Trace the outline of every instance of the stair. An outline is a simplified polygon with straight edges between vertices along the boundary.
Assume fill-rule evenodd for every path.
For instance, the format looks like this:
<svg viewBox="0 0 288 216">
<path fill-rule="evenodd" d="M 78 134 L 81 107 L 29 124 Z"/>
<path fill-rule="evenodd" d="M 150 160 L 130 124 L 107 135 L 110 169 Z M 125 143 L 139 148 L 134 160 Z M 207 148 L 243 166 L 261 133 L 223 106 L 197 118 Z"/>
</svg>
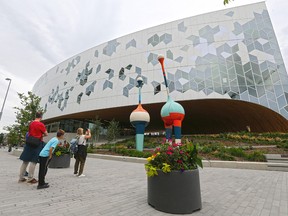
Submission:
<svg viewBox="0 0 288 216">
<path fill-rule="evenodd" d="M 265 158 L 266 156 L 268 170 L 277 171 L 284 171 L 288 172 L 288 155 L 274 154 L 265 154 Z"/>
</svg>

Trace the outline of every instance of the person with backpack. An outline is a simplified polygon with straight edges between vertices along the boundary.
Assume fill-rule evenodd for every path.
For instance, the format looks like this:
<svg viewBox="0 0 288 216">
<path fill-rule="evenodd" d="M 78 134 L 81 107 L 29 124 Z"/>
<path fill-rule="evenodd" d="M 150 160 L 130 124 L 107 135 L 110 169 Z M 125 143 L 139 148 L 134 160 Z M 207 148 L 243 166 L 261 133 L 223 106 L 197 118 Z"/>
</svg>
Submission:
<svg viewBox="0 0 288 216">
<path fill-rule="evenodd" d="M 43 137 L 48 135 L 45 125 L 41 122 L 43 113 L 38 111 L 35 116 L 35 120 L 30 123 L 28 132 L 26 135 L 26 142 L 22 153 L 20 156 L 20 160 L 23 160 L 22 164 L 20 168 L 19 180 L 18 181 L 19 183 L 28 181 L 27 182 L 31 184 L 34 184 L 38 182 L 34 177 L 34 173 L 37 162 L 38 164 L 39 154 L 43 147 L 44 146 Z M 37 146 L 32 146 L 27 143 L 27 141 L 30 136 L 37 140 L 38 138 L 38 142 L 39 142 Z M 24 176 L 26 172 L 27 167 L 30 162 L 29 168 L 28 179 L 24 178 Z"/>
<path fill-rule="evenodd" d="M 89 129 L 88 128 L 85 134 L 83 134 L 83 128 L 78 128 L 77 130 L 77 134 L 76 138 L 78 141 L 77 150 L 78 151 L 74 153 L 75 162 L 74 167 L 74 175 L 79 177 L 83 177 L 85 176 L 83 173 L 85 163 L 87 155 L 87 145 L 86 143 L 87 139 L 91 138 L 91 134 Z"/>
<path fill-rule="evenodd" d="M 56 136 L 49 140 L 42 150 L 39 155 L 39 166 L 38 181 L 39 179 L 37 189 L 41 189 L 48 188 L 49 186 L 49 184 L 45 182 L 45 177 L 47 173 L 48 169 L 48 166 L 52 158 L 53 153 L 55 149 L 60 142 L 60 140 L 63 140 L 64 138 L 65 131 L 64 131 L 60 129 L 57 132 Z"/>
</svg>

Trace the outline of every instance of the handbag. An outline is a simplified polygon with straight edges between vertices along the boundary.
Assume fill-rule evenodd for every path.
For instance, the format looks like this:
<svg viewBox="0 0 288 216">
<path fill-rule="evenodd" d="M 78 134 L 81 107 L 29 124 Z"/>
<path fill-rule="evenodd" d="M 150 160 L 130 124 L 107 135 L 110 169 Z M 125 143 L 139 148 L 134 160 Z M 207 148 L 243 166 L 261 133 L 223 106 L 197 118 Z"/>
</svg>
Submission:
<svg viewBox="0 0 288 216">
<path fill-rule="evenodd" d="M 32 136 L 28 136 L 26 139 L 26 144 L 33 148 L 37 148 L 41 143 L 41 140 L 38 138 Z"/>
</svg>

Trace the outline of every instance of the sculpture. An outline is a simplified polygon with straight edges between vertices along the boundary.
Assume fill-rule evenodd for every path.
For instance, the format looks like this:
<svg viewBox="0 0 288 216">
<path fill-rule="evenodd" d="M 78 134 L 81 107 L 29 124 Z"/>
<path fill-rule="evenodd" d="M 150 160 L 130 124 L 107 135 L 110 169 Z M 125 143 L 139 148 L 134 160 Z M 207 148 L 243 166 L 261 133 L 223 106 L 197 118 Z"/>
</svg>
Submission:
<svg viewBox="0 0 288 216">
<path fill-rule="evenodd" d="M 143 81 L 142 77 L 138 77 L 137 80 L 139 91 L 139 102 L 137 107 L 135 110 L 134 109 L 130 115 L 130 121 L 132 125 L 136 128 L 136 150 L 141 151 L 143 151 L 144 135 L 145 127 L 149 124 L 150 120 L 150 116 L 148 112 L 142 107 L 141 102 L 141 89 L 143 85 Z"/>
<path fill-rule="evenodd" d="M 174 126 L 175 143 L 179 144 L 180 142 L 181 144 L 181 132 L 182 122 L 184 118 L 185 114 L 184 108 L 178 103 L 172 100 L 169 94 L 169 92 L 164 65 L 164 56 L 160 55 L 159 54 L 158 59 L 158 60 L 161 65 L 165 84 L 167 92 L 167 101 L 161 110 L 161 116 L 164 123 L 166 136 L 166 142 L 168 142 L 172 137 L 172 130 Z"/>
</svg>

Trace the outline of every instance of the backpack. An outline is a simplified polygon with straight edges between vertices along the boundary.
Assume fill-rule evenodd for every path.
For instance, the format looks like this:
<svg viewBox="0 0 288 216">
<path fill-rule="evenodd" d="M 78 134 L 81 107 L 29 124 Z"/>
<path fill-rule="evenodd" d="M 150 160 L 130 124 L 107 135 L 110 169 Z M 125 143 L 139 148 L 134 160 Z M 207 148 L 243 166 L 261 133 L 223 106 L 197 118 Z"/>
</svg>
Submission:
<svg viewBox="0 0 288 216">
<path fill-rule="evenodd" d="M 78 149 L 78 145 L 79 137 L 77 138 L 73 138 L 70 142 L 70 152 L 73 154 L 77 153 Z"/>
</svg>

